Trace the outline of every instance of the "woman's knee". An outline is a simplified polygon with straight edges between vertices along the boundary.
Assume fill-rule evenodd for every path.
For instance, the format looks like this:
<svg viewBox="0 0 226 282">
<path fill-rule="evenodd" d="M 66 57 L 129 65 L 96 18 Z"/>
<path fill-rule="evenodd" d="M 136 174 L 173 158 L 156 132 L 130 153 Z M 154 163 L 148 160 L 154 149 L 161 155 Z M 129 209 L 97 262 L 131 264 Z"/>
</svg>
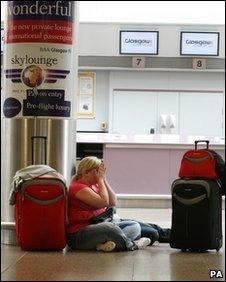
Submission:
<svg viewBox="0 0 226 282">
<path fill-rule="evenodd" d="M 121 235 L 121 231 L 119 227 L 114 224 L 110 222 L 105 222 L 97 224 L 99 230 L 98 233 L 101 233 L 107 235 Z"/>
<path fill-rule="evenodd" d="M 116 225 L 111 222 L 101 222 L 103 223 L 99 223 L 95 226 L 97 226 L 103 230 L 110 230 L 114 229 L 115 226 Z"/>
<path fill-rule="evenodd" d="M 101 244 L 106 242 L 107 241 L 112 241 L 116 243 L 116 245 L 122 245 L 123 243 L 123 234 L 121 230 L 116 226 L 112 223 L 104 222 L 103 223 L 99 223 L 94 225 L 90 225 L 86 228 L 80 231 L 75 234 L 71 234 L 70 236 L 67 236 L 67 245 L 72 249 L 82 249 L 91 250 L 95 249 L 98 244 Z"/>
<path fill-rule="evenodd" d="M 131 220 L 132 221 L 122 221 L 119 225 L 119 226 L 122 230 L 126 236 L 128 238 L 133 241 L 134 240 L 139 239 L 141 236 L 141 227 L 139 223 Z"/>
</svg>

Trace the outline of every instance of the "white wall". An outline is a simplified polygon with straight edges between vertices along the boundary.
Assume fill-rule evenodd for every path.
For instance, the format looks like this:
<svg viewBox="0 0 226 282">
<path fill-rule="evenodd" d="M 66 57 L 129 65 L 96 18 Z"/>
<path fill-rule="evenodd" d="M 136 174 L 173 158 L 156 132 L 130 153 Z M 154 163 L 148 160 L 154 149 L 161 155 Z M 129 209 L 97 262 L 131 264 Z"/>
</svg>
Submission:
<svg viewBox="0 0 226 282">
<path fill-rule="evenodd" d="M 96 85 L 95 106 L 95 117 L 93 118 L 77 119 L 77 131 L 101 131 L 101 127 L 100 129 L 101 122 L 106 121 L 108 122 L 109 106 L 109 72 L 105 71 L 96 71 Z"/>
<path fill-rule="evenodd" d="M 169 115 L 172 109 L 171 100 L 170 94 L 174 93 L 179 93 L 185 91 L 205 91 L 209 94 L 201 93 L 197 93 L 197 100 L 194 99 L 194 94 L 186 95 L 186 96 L 190 97 L 189 105 L 196 105 L 202 101 L 203 95 L 207 95 L 209 100 L 211 94 L 207 92 L 212 90 L 218 104 L 219 110 L 218 119 L 221 114 L 221 110 L 223 107 L 223 115 L 225 111 L 224 98 L 224 73 L 177 72 L 143 72 L 115 71 L 111 71 L 110 78 L 110 101 L 109 114 L 110 132 L 115 130 L 115 123 L 117 123 L 117 118 L 115 118 L 116 113 L 113 111 L 117 111 L 114 104 L 114 93 L 121 90 L 126 91 L 134 91 L 134 97 L 141 90 L 146 90 L 146 94 L 150 93 L 152 91 L 153 95 L 164 90 L 172 91 L 172 93 L 168 92 L 168 99 L 165 98 L 166 105 L 171 105 L 171 107 L 168 111 Z M 216 134 L 216 130 L 209 128 L 207 130 L 203 130 L 203 134 L 211 135 L 222 135 L 222 130 L 219 129 L 219 134 Z M 141 119 L 132 119 L 134 128 L 140 128 L 140 134 L 142 131 L 142 126 Z M 156 118 L 155 127 L 157 133 L 160 133 L 159 128 L 159 112 Z M 184 132 L 183 128 L 179 128 L 180 121 L 177 120 L 177 127 L 175 133 Z M 194 129 L 192 134 L 198 130 L 198 124 L 196 129 L 196 125 L 191 118 L 192 125 L 190 126 L 195 128 Z M 122 104 L 117 108 L 124 108 L 128 108 L 127 103 L 122 100 Z M 174 110 L 176 114 L 176 120 L 180 115 L 180 110 L 179 105 L 177 111 Z M 221 93 L 221 103 L 219 103 L 219 93 L 214 93 L 214 92 L 219 91 L 223 92 L 223 97 Z M 210 108 L 208 110 L 211 119 L 211 105 L 206 105 Z M 224 135 L 225 123 L 223 117 L 223 133 Z M 130 103 L 135 99 L 128 99 L 127 102 Z M 202 115 L 202 107 L 200 104 L 200 115 Z M 203 108 L 203 116 L 206 116 L 206 112 Z M 143 135 L 145 131 L 147 134 L 149 130 L 143 131 Z M 192 116 L 192 109 L 189 110 Z M 205 125 L 210 127 L 210 123 Z M 123 123 L 123 117 L 121 121 Z M 123 128 L 122 126 L 117 128 Z M 213 134 L 208 133 L 213 132 Z M 151 119 L 150 115 L 149 119 Z"/>
<path fill-rule="evenodd" d="M 150 72 L 130 71 L 111 71 L 110 77 L 111 85 L 111 89 L 121 88 L 140 89 L 160 89 L 173 90 L 177 89 L 184 90 L 224 90 L 224 73 L 220 73 L 196 72 L 166 72 L 156 71 Z"/>
<path fill-rule="evenodd" d="M 196 91 L 224 91 L 224 73 L 192 72 L 175 72 L 147 71 L 143 72 L 137 71 L 108 71 L 110 70 L 97 71 L 93 70 L 96 72 L 96 109 L 95 118 L 91 119 L 77 119 L 77 131 L 101 131 L 100 125 L 102 121 L 108 121 L 108 128 L 109 132 L 112 132 L 113 126 L 113 93 L 116 89 L 149 90 L 169 90 L 173 93 L 167 92 L 167 96 L 176 92 L 180 92 L 185 90 Z M 225 113 L 225 106 L 222 100 L 223 114 Z M 169 96 L 169 100 L 166 105 L 169 105 L 171 99 Z M 134 124 L 134 128 L 140 125 Z M 223 93 L 223 99 L 225 99 L 225 95 Z M 223 127 L 225 131 L 225 121 Z M 134 120 L 135 124 L 136 120 Z"/>
<path fill-rule="evenodd" d="M 122 89 L 125 90 L 134 90 L 136 89 L 138 93 L 140 89 L 141 90 L 155 90 L 159 92 L 159 90 L 169 90 L 173 92 L 183 92 L 184 90 L 197 91 L 222 91 L 223 93 L 222 103 L 223 115 L 225 111 L 225 106 L 223 102 L 225 98 L 224 89 L 224 73 L 219 73 L 179 72 L 143 72 L 115 71 L 111 71 L 110 76 L 110 96 L 109 119 L 109 128 L 110 132 L 113 131 L 114 107 L 114 98 L 113 100 L 114 91 Z M 137 120 L 133 119 L 134 127 L 135 129 L 137 126 L 136 121 Z M 191 95 L 192 99 L 191 103 L 195 103 L 194 98 L 193 100 L 194 95 Z M 225 122 L 223 118 L 223 127 L 225 131 Z M 210 109 L 209 109 L 211 117 L 211 105 L 209 105 Z M 170 91 L 169 94 L 169 99 L 168 103 L 170 103 Z M 126 102 L 124 107 L 126 110 Z M 221 106 L 218 110 L 221 111 Z"/>
<path fill-rule="evenodd" d="M 211 31 L 220 32 L 220 44 L 219 48 L 220 52 L 218 58 L 225 58 L 225 25 L 185 25 L 179 24 L 175 25 L 171 24 L 146 24 L 106 23 L 80 23 L 79 30 L 79 56 L 119 56 L 119 30 L 123 29 L 142 30 L 148 30 L 159 31 L 159 57 L 183 57 L 179 55 L 180 43 L 180 31 Z"/>
</svg>

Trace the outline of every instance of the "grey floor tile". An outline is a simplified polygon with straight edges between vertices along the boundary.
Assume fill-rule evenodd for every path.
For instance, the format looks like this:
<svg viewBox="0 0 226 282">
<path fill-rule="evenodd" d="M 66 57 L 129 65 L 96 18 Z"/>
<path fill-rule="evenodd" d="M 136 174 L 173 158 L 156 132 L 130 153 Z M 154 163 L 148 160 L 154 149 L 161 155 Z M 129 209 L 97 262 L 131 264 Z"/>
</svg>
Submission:
<svg viewBox="0 0 226 282">
<path fill-rule="evenodd" d="M 26 254 L 25 253 L 24 251 L 21 251 L 20 247 L 16 246 L 13 246 L 1 244 L 1 272 L 5 271 L 8 268 L 13 265 Z"/>
</svg>

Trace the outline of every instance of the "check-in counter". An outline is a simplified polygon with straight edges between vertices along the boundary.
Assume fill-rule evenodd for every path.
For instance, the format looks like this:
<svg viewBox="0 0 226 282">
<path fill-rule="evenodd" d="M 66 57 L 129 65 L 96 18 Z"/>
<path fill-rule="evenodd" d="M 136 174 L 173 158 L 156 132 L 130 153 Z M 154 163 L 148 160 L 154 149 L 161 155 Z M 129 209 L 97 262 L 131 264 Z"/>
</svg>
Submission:
<svg viewBox="0 0 226 282">
<path fill-rule="evenodd" d="M 195 140 L 210 140 L 210 148 L 218 152 L 225 160 L 225 139 L 214 136 L 197 136 L 183 135 L 161 134 L 139 135 L 107 134 L 109 133 L 77 133 L 77 149 L 82 144 L 86 144 L 87 154 L 79 152 L 80 156 L 93 155 L 102 156 L 107 168 L 107 177 L 109 182 L 117 194 L 162 195 L 171 195 L 171 184 L 178 176 L 180 164 L 183 154 L 188 150 L 193 149 Z M 200 143 L 199 147 L 203 148 L 204 144 Z"/>
</svg>

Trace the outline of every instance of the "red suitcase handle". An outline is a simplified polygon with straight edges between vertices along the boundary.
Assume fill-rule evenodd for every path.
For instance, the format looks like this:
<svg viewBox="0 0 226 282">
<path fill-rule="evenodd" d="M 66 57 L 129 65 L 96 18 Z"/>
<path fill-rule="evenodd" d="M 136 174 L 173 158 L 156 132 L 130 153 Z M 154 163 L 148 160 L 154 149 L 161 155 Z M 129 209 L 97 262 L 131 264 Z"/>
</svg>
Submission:
<svg viewBox="0 0 226 282">
<path fill-rule="evenodd" d="M 206 143 L 206 149 L 209 149 L 209 140 L 196 140 L 195 143 L 195 150 L 197 150 L 197 147 L 198 143 L 202 142 Z"/>
<path fill-rule="evenodd" d="M 36 204 L 43 205 L 49 205 L 53 204 L 57 202 L 61 199 L 64 198 L 64 195 L 62 194 L 59 196 L 55 198 L 48 200 L 41 200 L 33 197 L 26 193 L 25 193 L 24 197 L 29 200 L 36 203 Z"/>
</svg>

